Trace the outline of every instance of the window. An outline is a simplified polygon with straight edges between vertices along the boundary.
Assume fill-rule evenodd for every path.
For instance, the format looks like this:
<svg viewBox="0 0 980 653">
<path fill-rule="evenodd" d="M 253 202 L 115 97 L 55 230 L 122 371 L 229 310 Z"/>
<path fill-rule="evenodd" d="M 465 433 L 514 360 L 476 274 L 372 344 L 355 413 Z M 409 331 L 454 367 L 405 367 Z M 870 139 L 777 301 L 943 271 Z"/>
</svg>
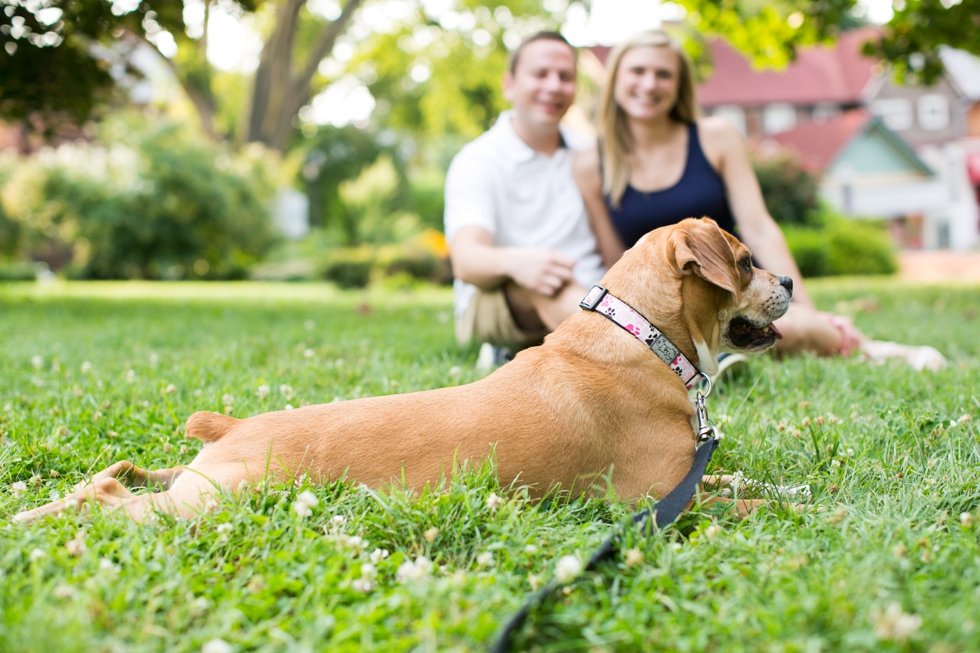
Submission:
<svg viewBox="0 0 980 653">
<path fill-rule="evenodd" d="M 881 117 L 885 125 L 890 129 L 898 131 L 905 130 L 912 126 L 912 111 L 910 102 L 905 99 L 883 99 L 874 101 L 871 106 L 871 112 L 875 115 Z"/>
<path fill-rule="evenodd" d="M 725 105 L 716 107 L 713 111 L 712 115 L 719 116 L 726 119 L 733 124 L 742 136 L 746 137 L 746 123 L 745 114 L 742 108 L 736 105 Z"/>
<path fill-rule="evenodd" d="M 796 114 L 795 109 L 792 105 L 785 103 L 768 104 L 764 109 L 763 116 L 763 129 L 766 134 L 776 134 L 790 130 L 796 125 Z"/>
<path fill-rule="evenodd" d="M 949 124 L 949 103 L 945 96 L 937 94 L 928 94 L 920 97 L 917 102 L 918 123 L 921 128 L 927 130 L 941 130 L 947 128 Z"/>
<path fill-rule="evenodd" d="M 821 103 L 813 106 L 811 112 L 811 118 L 814 122 L 821 123 L 837 117 L 841 112 L 838 106 L 828 103 Z"/>
</svg>

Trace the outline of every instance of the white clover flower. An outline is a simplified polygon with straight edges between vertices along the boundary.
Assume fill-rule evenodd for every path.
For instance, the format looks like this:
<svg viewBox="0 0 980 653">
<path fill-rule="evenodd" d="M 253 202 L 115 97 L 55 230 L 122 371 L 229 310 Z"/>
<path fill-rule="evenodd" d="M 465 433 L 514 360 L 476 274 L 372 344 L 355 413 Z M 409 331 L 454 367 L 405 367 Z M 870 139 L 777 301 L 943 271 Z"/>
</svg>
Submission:
<svg viewBox="0 0 980 653">
<path fill-rule="evenodd" d="M 307 330 L 312 330 L 315 328 L 315 324 L 314 320 L 310 319 L 309 319 L 304 322 L 304 328 Z"/>
<path fill-rule="evenodd" d="M 76 591 L 71 586 L 63 582 L 54 588 L 52 593 L 55 598 L 62 599 L 67 599 L 73 597 Z"/>
<path fill-rule="evenodd" d="M 308 348 L 304 350 L 303 354 L 305 358 L 312 358 L 316 355 L 315 354 L 314 350 Z"/>
<path fill-rule="evenodd" d="M 461 374 L 462 371 L 460 366 L 454 365 L 449 369 L 448 373 L 451 378 L 458 378 Z"/>
<path fill-rule="evenodd" d="M 377 565 L 380 561 L 389 557 L 389 552 L 385 549 L 376 548 L 369 556 L 371 563 Z"/>
<path fill-rule="evenodd" d="M 205 643 L 201 649 L 201 653 L 233 653 L 233 647 L 223 640 L 219 638 L 215 638 Z"/>
<path fill-rule="evenodd" d="M 229 406 L 233 405 L 235 400 L 233 395 L 226 393 L 222 396 L 221 400 L 224 405 Z"/>
<path fill-rule="evenodd" d="M 46 552 L 39 548 L 34 548 L 28 555 L 29 560 L 32 562 L 39 560 L 45 556 Z"/>
<path fill-rule="evenodd" d="M 52 372 L 59 372 L 60 370 L 60 363 L 56 360 L 52 362 L 51 369 Z"/>
<path fill-rule="evenodd" d="M 270 391 L 270 387 L 267 385 L 260 385 L 256 392 L 256 396 L 260 399 L 265 399 L 269 395 Z"/>
<path fill-rule="evenodd" d="M 216 529 L 217 533 L 228 533 L 233 530 L 233 525 L 230 523 L 223 523 L 218 525 Z"/>
<path fill-rule="evenodd" d="M 159 362 L 159 357 L 158 353 L 155 352 L 151 352 L 149 358 L 149 359 L 151 366 L 156 366 Z"/>
<path fill-rule="evenodd" d="M 41 369 L 44 363 L 44 358 L 39 355 L 34 355 L 31 359 L 32 366 L 36 369 Z"/>
<path fill-rule="evenodd" d="M 367 547 L 368 541 L 359 536 L 356 535 L 348 537 L 344 543 L 350 548 L 355 550 L 359 549 L 363 549 Z"/>
<path fill-rule="evenodd" d="M 289 411 L 294 409 L 294 408 L 291 404 L 287 403 L 283 409 Z"/>
<path fill-rule="evenodd" d="M 959 515 L 959 520 L 961 525 L 968 528 L 972 526 L 974 522 L 974 516 L 969 512 L 964 512 Z"/>
<path fill-rule="evenodd" d="M 406 561 L 400 565 L 396 573 L 396 578 L 399 582 L 404 584 L 416 581 L 420 581 L 426 579 L 429 575 L 432 569 L 432 564 L 430 560 L 423 556 L 418 556 L 414 562 L 410 561 Z"/>
<path fill-rule="evenodd" d="M 361 565 L 361 571 L 362 577 L 369 579 L 374 579 L 377 575 L 377 570 L 374 564 L 369 563 L 365 563 Z"/>
<path fill-rule="evenodd" d="M 423 532 L 423 537 L 426 541 L 430 543 L 434 542 L 440 533 L 440 529 L 433 527 L 428 529 Z"/>
<path fill-rule="evenodd" d="M 26 492 L 27 488 L 27 484 L 22 481 L 18 481 L 11 484 L 10 489 L 10 493 L 17 495 Z"/>
<path fill-rule="evenodd" d="M 922 616 L 906 614 L 898 603 L 891 603 L 883 613 L 878 608 L 872 611 L 875 634 L 879 639 L 900 642 L 904 642 L 918 631 L 922 623 Z"/>
<path fill-rule="evenodd" d="M 536 545 L 532 544 L 529 544 L 525 546 L 525 552 L 530 555 L 533 555 L 537 553 L 538 549 Z"/>
<path fill-rule="evenodd" d="M 89 374 L 92 370 L 92 364 L 88 361 L 84 361 L 81 365 L 80 370 L 82 374 Z"/>
<path fill-rule="evenodd" d="M 331 519 L 331 523 L 335 526 L 339 528 L 344 526 L 347 521 L 345 516 L 341 515 L 334 515 Z"/>
<path fill-rule="evenodd" d="M 106 558 L 102 558 L 99 563 L 99 567 L 100 571 L 110 574 L 115 574 L 119 572 L 120 568 L 116 565 L 110 560 Z"/>
<path fill-rule="evenodd" d="M 729 484 L 732 491 L 736 492 L 745 485 L 745 481 L 743 473 L 740 471 L 735 471 L 732 475 L 731 480 Z"/>
<path fill-rule="evenodd" d="M 715 524 L 711 524 L 706 528 L 704 532 L 705 536 L 709 539 L 713 539 L 724 532 L 722 528 Z"/>
<path fill-rule="evenodd" d="M 487 507 L 494 513 L 504 502 L 502 498 L 497 495 L 493 492 L 491 492 L 486 501 Z"/>
<path fill-rule="evenodd" d="M 318 505 L 319 501 L 315 494 L 309 491 L 304 491 L 297 496 L 297 500 L 291 505 L 294 512 L 302 517 L 309 517 L 312 513 L 312 508 Z"/>
<path fill-rule="evenodd" d="M 172 394 L 176 393 L 177 389 L 175 385 L 171 383 L 166 386 L 165 391 L 166 394 Z"/>
<path fill-rule="evenodd" d="M 288 400 L 293 398 L 294 391 L 291 385 L 287 384 L 281 384 L 279 387 L 279 393 L 284 396 Z"/>
<path fill-rule="evenodd" d="M 477 566 L 491 566 L 494 562 L 494 558 L 492 553 L 488 551 L 479 554 L 476 559 Z"/>
<path fill-rule="evenodd" d="M 845 452 L 847 456 L 853 456 L 854 454 L 854 449 L 849 447 L 847 448 L 846 448 Z"/>
<path fill-rule="evenodd" d="M 136 375 L 135 371 L 131 368 L 126 370 L 125 375 L 125 379 L 127 382 L 131 382 L 135 381 Z"/>
<path fill-rule="evenodd" d="M 79 530 L 76 534 L 75 538 L 66 542 L 65 547 L 69 554 L 74 557 L 79 557 L 84 554 L 87 549 L 85 541 L 85 530 Z"/>
<path fill-rule="evenodd" d="M 361 578 L 355 580 L 351 582 L 351 587 L 356 591 L 364 593 L 370 593 L 374 588 L 374 583 L 370 580 L 365 578 Z"/>
<path fill-rule="evenodd" d="M 560 583 L 566 583 L 572 580 L 580 574 L 583 568 L 582 563 L 576 556 L 568 556 L 561 557 L 556 566 L 555 576 Z"/>
<path fill-rule="evenodd" d="M 635 566 L 643 563 L 644 558 L 643 554 L 639 549 L 633 548 L 625 551 L 624 554 L 625 562 L 627 566 Z"/>
<path fill-rule="evenodd" d="M 841 464 L 840 460 L 836 459 L 835 459 L 831 461 L 831 467 L 834 468 L 838 468 L 842 465 Z"/>
</svg>

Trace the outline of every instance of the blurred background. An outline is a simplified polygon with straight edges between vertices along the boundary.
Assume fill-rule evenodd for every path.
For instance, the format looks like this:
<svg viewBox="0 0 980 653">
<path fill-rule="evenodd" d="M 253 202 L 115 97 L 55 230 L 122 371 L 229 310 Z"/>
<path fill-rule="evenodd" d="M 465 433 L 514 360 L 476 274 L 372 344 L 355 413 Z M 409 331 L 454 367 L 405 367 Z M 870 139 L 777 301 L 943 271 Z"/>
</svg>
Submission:
<svg viewBox="0 0 980 653">
<path fill-rule="evenodd" d="M 980 276 L 980 0 L 683 0 L 508 0 L 0 0 L 0 280 L 107 279 L 187 279 L 328 280 L 347 288 L 375 283 L 398 289 L 452 280 L 442 225 L 444 174 L 454 153 L 489 127 L 506 104 L 500 88 L 508 51 L 540 29 L 558 29 L 580 50 L 579 99 L 566 121 L 588 134 L 609 46 L 638 29 L 663 25 L 683 41 L 697 64 L 701 110 L 728 118 L 748 140 L 769 209 L 782 226 L 805 276 L 888 274 Z"/>
</svg>

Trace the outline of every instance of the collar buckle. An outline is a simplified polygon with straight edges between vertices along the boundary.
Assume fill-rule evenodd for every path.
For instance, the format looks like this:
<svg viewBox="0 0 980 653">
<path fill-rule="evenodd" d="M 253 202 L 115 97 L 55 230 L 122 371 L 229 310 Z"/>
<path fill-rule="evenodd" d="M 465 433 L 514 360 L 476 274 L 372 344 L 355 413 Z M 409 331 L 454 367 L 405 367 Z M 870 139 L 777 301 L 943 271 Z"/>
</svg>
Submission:
<svg viewBox="0 0 980 653">
<path fill-rule="evenodd" d="M 584 310 L 594 311 L 599 304 L 609 291 L 606 288 L 597 284 L 592 288 L 579 305 Z"/>
</svg>

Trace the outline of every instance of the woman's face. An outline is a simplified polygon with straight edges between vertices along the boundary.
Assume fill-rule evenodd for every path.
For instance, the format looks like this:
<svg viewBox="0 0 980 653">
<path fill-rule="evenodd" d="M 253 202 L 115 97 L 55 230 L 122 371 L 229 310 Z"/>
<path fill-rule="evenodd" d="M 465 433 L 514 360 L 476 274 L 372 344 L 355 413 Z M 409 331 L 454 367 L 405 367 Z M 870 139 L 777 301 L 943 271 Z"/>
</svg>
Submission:
<svg viewBox="0 0 980 653">
<path fill-rule="evenodd" d="M 678 95 L 680 64 L 678 56 L 667 46 L 643 46 L 631 49 L 624 54 L 620 62 L 615 79 L 613 92 L 615 101 L 631 119 L 648 120 L 667 116 L 676 103 Z"/>
</svg>

